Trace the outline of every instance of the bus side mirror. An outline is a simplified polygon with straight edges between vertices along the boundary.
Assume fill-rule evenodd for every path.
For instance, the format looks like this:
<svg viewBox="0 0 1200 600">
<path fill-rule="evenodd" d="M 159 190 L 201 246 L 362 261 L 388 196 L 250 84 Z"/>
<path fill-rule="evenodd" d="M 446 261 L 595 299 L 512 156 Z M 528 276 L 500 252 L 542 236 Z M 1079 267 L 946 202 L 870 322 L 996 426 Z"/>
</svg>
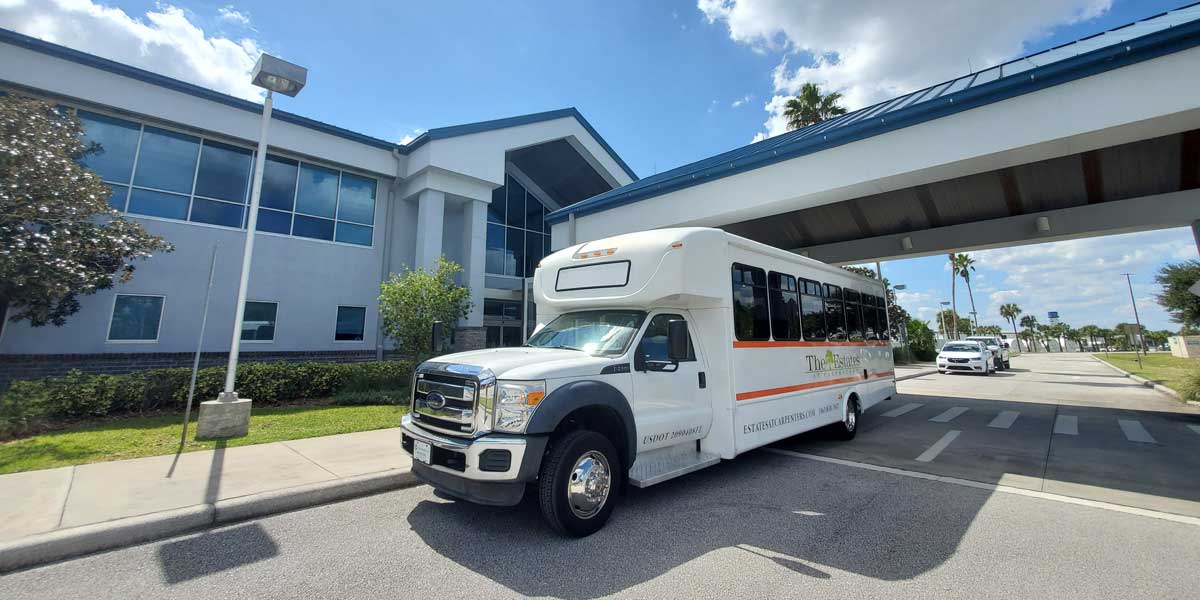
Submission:
<svg viewBox="0 0 1200 600">
<path fill-rule="evenodd" d="M 1006 342 L 1006 343 L 1003 344 L 1003 348 L 1007 349 L 1010 348 L 1010 344 Z"/>
<path fill-rule="evenodd" d="M 668 358 L 673 361 L 680 361 L 688 359 L 688 349 L 689 345 L 687 323 L 683 320 L 673 320 L 668 323 L 668 338 L 667 342 Z"/>
<path fill-rule="evenodd" d="M 435 354 L 441 352 L 443 347 L 444 333 L 444 324 L 439 321 L 435 321 L 432 326 L 431 339 L 431 346 L 432 350 Z"/>
</svg>

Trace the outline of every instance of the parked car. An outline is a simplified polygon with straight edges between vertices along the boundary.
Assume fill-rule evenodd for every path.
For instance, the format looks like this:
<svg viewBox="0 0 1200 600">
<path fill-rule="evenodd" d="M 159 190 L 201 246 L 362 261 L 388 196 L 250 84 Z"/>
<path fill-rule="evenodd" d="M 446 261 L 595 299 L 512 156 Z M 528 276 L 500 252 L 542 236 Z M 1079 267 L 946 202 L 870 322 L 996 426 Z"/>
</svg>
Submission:
<svg viewBox="0 0 1200 600">
<path fill-rule="evenodd" d="M 993 355 L 993 368 L 998 371 L 1010 368 L 1010 355 L 1009 344 L 998 336 L 987 335 L 983 336 L 970 336 L 964 339 L 967 341 L 977 341 L 985 344 L 987 348 Z"/>
<path fill-rule="evenodd" d="M 983 342 L 970 340 L 972 341 L 955 341 L 947 342 L 938 353 L 937 360 L 937 366 L 939 373 L 956 372 L 967 372 L 980 373 L 986 376 L 993 372 L 993 356 L 991 352 Z"/>
</svg>

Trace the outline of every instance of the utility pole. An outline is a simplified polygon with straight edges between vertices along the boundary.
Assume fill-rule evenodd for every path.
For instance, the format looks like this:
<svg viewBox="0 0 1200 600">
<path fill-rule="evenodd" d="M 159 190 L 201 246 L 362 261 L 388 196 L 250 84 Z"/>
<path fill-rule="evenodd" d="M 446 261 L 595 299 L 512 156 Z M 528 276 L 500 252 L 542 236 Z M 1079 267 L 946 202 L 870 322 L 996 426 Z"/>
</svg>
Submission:
<svg viewBox="0 0 1200 600">
<path fill-rule="evenodd" d="M 1127 284 L 1131 299 L 1137 329 L 1134 335 L 1134 340 L 1137 345 L 1135 348 L 1135 355 L 1137 358 L 1139 366 L 1139 370 L 1143 369 L 1142 359 L 1140 354 L 1142 342 L 1142 329 L 1136 306 L 1136 302 L 1132 288 L 1131 279 L 1131 273 L 1123 273 L 1127 280 Z"/>
</svg>

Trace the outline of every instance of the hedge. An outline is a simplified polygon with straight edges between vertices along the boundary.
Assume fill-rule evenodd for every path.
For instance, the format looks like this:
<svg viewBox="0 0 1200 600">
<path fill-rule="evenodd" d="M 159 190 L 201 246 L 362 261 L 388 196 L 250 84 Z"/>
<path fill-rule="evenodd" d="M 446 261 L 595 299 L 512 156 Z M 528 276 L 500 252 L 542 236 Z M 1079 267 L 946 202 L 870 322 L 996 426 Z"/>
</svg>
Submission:
<svg viewBox="0 0 1200 600">
<path fill-rule="evenodd" d="M 160 410 L 182 410 L 186 403 L 191 371 L 188 367 L 150 370 L 124 375 L 95 375 L 73 370 L 66 376 L 13 382 L 9 389 L 0 396 L 0 437 L 22 432 L 34 423 L 59 421 Z M 238 366 L 236 387 L 240 396 L 250 398 L 259 405 L 276 405 L 295 400 L 344 396 L 349 403 L 366 403 L 368 397 L 394 403 L 407 396 L 412 368 L 411 364 L 403 361 L 353 363 L 246 363 Z M 211 367 L 198 371 L 195 402 L 216 398 L 224 385 L 225 367 Z M 365 394 L 379 391 L 400 391 L 399 394 Z"/>
</svg>

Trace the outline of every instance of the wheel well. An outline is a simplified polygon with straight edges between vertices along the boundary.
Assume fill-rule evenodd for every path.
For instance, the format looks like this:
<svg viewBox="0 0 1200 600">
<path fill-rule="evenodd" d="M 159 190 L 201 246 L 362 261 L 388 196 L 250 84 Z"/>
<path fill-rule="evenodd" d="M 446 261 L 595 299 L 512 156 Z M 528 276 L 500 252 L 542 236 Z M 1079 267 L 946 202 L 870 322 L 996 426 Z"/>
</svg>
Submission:
<svg viewBox="0 0 1200 600">
<path fill-rule="evenodd" d="M 629 441 L 625 439 L 626 434 L 625 425 L 617 412 L 609 407 L 597 405 L 592 405 L 576 409 L 568 414 L 560 421 L 552 435 L 552 441 L 571 431 L 584 429 L 597 432 L 606 437 L 617 450 L 623 467 L 626 471 L 630 468 L 628 452 Z"/>
</svg>

